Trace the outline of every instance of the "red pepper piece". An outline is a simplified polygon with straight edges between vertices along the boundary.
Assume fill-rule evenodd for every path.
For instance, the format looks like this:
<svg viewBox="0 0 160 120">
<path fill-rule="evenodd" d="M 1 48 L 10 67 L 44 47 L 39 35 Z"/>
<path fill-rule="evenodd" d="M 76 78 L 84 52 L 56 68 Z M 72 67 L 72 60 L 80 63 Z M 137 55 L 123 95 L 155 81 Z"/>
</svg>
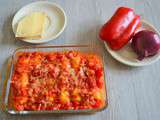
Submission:
<svg viewBox="0 0 160 120">
<path fill-rule="evenodd" d="M 140 25 L 140 16 L 135 14 L 133 10 L 134 9 L 123 7 L 119 7 L 121 8 L 118 8 L 114 15 L 111 18 L 105 25 L 104 24 L 100 31 L 100 35 L 99 33 L 100 38 L 108 43 L 111 49 L 116 50 L 117 50 L 121 49 L 124 45 L 128 43 L 128 42 L 135 32 L 136 30 Z"/>
</svg>

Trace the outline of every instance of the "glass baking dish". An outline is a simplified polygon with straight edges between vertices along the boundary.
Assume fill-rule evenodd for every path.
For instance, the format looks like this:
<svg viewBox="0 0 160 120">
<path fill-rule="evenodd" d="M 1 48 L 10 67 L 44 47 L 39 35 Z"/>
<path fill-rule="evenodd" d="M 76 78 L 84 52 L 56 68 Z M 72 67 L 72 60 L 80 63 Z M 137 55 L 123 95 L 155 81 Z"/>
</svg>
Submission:
<svg viewBox="0 0 160 120">
<path fill-rule="evenodd" d="M 3 111 L 5 111 L 11 114 L 35 114 L 52 113 L 87 113 L 94 113 L 98 111 L 104 110 L 107 106 L 108 105 L 106 89 L 105 80 L 105 73 L 104 76 L 104 90 L 105 104 L 102 108 L 98 109 L 94 109 L 76 110 L 45 110 L 29 111 L 23 110 L 25 111 L 19 111 L 15 110 L 12 106 L 12 103 L 10 99 L 10 95 L 11 91 L 10 86 L 11 79 L 14 67 L 14 63 L 16 62 L 17 58 L 16 59 L 17 55 L 15 55 L 19 52 L 33 52 L 37 51 L 41 52 L 58 51 L 63 51 L 74 50 L 82 52 L 93 53 L 98 55 L 101 59 L 103 63 L 104 64 L 103 57 L 103 53 L 96 47 L 94 47 L 90 45 L 71 45 L 69 46 L 44 46 L 24 47 L 19 48 L 15 50 L 8 65 L 9 69 L 5 72 L 9 72 L 9 73 L 6 77 L 6 81 L 3 83 L 5 83 L 2 96 L 2 107 Z M 104 65 L 103 66 L 103 71 L 105 71 Z"/>
</svg>

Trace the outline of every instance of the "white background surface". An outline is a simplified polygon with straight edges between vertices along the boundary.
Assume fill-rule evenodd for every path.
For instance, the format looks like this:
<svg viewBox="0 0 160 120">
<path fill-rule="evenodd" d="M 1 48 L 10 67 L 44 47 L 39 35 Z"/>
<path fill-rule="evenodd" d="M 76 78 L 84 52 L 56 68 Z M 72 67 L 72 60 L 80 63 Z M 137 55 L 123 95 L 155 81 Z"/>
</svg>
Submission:
<svg viewBox="0 0 160 120">
<path fill-rule="evenodd" d="M 113 13 L 117 7 L 122 6 L 128 6 L 134 8 L 142 17 L 146 19 L 150 22 L 160 30 L 160 0 L 51 0 L 62 6 L 66 12 L 68 18 L 68 22 L 67 27 L 60 37 L 53 41 L 44 45 L 53 45 L 76 44 L 82 44 L 86 43 L 95 44 L 101 47 L 101 51 L 105 53 L 105 65 L 107 69 L 106 73 L 107 79 L 106 81 L 108 93 L 109 105 L 107 109 L 101 112 L 91 115 L 61 115 L 57 116 L 53 115 L 40 115 L 18 116 L 13 116 L 0 112 L 0 120 L 65 120 L 118 120 L 160 120 L 160 61 L 150 66 L 146 67 L 134 68 L 123 65 L 113 59 L 106 51 L 102 42 L 98 40 L 98 32 L 100 27 Z M 20 41 L 15 41 L 13 33 L 11 27 L 11 23 L 13 16 L 18 9 L 27 4 L 31 2 L 37 0 L 1 0 L 0 3 L 0 65 L 1 71 L 3 71 L 2 67 L 7 59 L 13 52 L 16 48 L 22 46 L 27 45 L 31 45 Z"/>
</svg>

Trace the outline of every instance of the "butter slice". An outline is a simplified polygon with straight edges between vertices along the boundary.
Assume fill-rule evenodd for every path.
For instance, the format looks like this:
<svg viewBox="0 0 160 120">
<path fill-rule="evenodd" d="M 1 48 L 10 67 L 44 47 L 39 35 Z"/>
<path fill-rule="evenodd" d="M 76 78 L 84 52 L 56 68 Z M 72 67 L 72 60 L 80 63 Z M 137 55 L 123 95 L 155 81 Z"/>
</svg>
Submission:
<svg viewBox="0 0 160 120">
<path fill-rule="evenodd" d="M 20 23 L 19 21 L 16 33 L 16 38 L 25 39 L 37 39 L 42 38 L 42 36 L 44 32 L 44 31 L 46 28 L 46 22 L 45 22 L 47 18 L 46 14 L 41 12 L 35 12 L 31 13 L 32 14 L 26 16 L 20 20 Z"/>
</svg>

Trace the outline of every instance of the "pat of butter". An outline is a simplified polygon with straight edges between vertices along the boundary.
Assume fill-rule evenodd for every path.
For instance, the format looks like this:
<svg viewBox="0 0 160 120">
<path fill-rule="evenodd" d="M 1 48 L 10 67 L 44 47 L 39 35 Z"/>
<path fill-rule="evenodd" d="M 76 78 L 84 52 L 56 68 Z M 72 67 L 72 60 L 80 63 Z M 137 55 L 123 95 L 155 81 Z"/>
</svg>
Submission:
<svg viewBox="0 0 160 120">
<path fill-rule="evenodd" d="M 48 20 L 47 15 L 45 13 L 39 12 L 34 12 L 28 15 L 23 18 L 22 19 L 18 24 L 17 30 L 16 33 L 16 38 L 25 39 L 35 39 L 42 38 L 44 32 L 46 28 L 46 23 Z"/>
</svg>

